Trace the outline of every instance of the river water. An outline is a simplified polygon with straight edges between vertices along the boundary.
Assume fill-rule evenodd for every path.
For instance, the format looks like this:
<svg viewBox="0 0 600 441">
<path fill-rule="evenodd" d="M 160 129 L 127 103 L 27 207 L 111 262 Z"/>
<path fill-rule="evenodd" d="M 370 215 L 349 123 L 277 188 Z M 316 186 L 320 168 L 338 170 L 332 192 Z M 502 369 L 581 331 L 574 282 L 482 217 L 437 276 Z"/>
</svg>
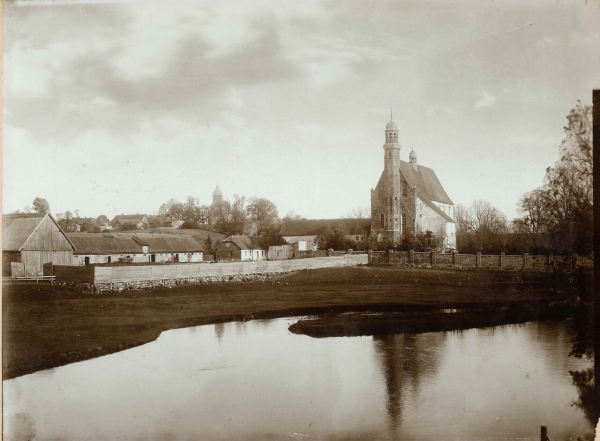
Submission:
<svg viewBox="0 0 600 441">
<path fill-rule="evenodd" d="M 35 433 L 35 440 L 199 440 L 210 439 L 279 440 L 410 439 L 427 440 L 524 439 L 539 440 L 540 426 L 547 425 L 550 440 L 574 439 L 592 430 L 581 409 L 570 404 L 579 397 L 568 371 L 589 368 L 592 363 L 568 357 L 571 337 L 567 323 L 529 323 L 463 331 L 317 339 L 288 332 L 287 327 L 298 319 L 288 318 L 201 326 L 164 332 L 155 342 L 115 354 L 28 375 L 3 382 L 5 439 L 26 439 Z"/>
</svg>

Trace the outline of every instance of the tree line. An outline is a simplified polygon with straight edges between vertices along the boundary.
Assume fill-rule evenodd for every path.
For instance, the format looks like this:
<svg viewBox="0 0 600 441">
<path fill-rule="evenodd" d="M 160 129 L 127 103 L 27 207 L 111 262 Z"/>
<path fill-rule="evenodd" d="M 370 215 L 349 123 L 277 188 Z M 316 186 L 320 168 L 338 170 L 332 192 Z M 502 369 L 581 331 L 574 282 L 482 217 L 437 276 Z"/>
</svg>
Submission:
<svg viewBox="0 0 600 441">
<path fill-rule="evenodd" d="M 487 253 L 497 253 L 503 251 L 516 254 L 528 252 L 534 254 L 554 253 L 558 254 L 573 253 L 588 255 L 592 252 L 593 242 L 593 190 L 592 109 L 590 105 L 583 106 L 580 101 L 567 117 L 568 125 L 564 127 L 565 137 L 559 146 L 559 158 L 554 165 L 547 168 L 542 185 L 524 194 L 517 204 L 519 217 L 509 222 L 504 215 L 489 202 L 477 200 L 469 208 L 459 205 L 456 210 L 457 232 L 457 246 L 460 251 L 466 253 L 480 252 Z"/>
</svg>

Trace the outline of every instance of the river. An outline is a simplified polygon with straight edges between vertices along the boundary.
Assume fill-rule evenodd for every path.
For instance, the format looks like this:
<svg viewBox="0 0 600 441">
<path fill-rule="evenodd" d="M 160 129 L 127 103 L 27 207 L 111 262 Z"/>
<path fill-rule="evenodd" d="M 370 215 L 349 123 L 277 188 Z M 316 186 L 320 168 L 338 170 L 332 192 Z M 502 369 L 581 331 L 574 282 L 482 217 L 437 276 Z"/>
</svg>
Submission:
<svg viewBox="0 0 600 441">
<path fill-rule="evenodd" d="M 539 440 L 540 426 L 547 425 L 550 439 L 574 439 L 592 430 L 581 409 L 570 404 L 579 397 L 568 370 L 581 370 L 592 366 L 588 361 L 568 357 L 571 337 L 567 322 L 553 323 L 535 322 L 461 331 L 332 338 L 313 338 L 288 332 L 288 326 L 299 319 L 288 318 L 211 325 L 166 331 L 155 341 L 127 351 L 3 381 L 5 439 L 28 439 L 35 433 L 35 440 L 209 440 L 287 440 L 404 439 L 433 440 L 516 439 Z"/>
</svg>

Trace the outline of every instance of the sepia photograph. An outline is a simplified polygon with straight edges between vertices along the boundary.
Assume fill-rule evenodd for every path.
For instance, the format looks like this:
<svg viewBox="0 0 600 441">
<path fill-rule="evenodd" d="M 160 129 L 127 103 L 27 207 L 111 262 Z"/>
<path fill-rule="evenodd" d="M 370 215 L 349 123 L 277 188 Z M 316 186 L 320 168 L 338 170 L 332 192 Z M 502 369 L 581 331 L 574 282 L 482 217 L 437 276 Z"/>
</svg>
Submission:
<svg viewBox="0 0 600 441">
<path fill-rule="evenodd" d="M 7 441 L 156 440 L 342 441 L 347 440 L 470 440 L 593 441 L 600 411 L 595 384 L 593 160 L 593 133 L 600 98 L 600 0 L 336 0 L 276 1 L 2 0 L 2 439 Z"/>
</svg>

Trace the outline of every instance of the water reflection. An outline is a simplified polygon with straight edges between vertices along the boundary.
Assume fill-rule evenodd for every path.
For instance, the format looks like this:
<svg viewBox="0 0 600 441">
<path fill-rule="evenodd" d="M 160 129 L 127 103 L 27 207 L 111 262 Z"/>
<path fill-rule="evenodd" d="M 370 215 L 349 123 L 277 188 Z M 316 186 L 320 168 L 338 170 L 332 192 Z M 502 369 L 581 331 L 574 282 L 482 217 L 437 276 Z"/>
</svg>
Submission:
<svg viewBox="0 0 600 441">
<path fill-rule="evenodd" d="M 217 323 L 215 324 L 214 325 L 214 331 L 216 339 L 219 343 L 221 343 L 223 339 L 225 327 L 225 323 Z"/>
<path fill-rule="evenodd" d="M 403 398 L 409 399 L 408 392 L 412 393 L 410 399 L 417 403 L 420 390 L 420 384 L 425 378 L 434 376 L 438 366 L 440 349 L 445 339 L 445 333 L 430 333 L 426 334 L 405 334 L 374 336 L 373 340 L 381 372 L 385 380 L 386 397 L 385 401 L 388 420 L 388 438 L 397 439 L 402 420 Z"/>
<path fill-rule="evenodd" d="M 591 428 L 581 408 L 569 405 L 578 399 L 578 384 L 574 385 L 568 371 L 585 371 L 591 363 L 567 357 L 570 347 L 567 324 L 531 323 L 465 331 L 318 339 L 287 332 L 294 318 L 241 323 L 228 323 L 164 332 L 155 342 L 119 353 L 5 381 L 3 414 L 7 440 L 34 433 L 36 440 L 64 439 L 125 440 L 167 439 L 281 440 L 288 439 L 528 439 L 538 441 L 540 425 L 548 425 L 551 439 L 576 439 Z"/>
</svg>

